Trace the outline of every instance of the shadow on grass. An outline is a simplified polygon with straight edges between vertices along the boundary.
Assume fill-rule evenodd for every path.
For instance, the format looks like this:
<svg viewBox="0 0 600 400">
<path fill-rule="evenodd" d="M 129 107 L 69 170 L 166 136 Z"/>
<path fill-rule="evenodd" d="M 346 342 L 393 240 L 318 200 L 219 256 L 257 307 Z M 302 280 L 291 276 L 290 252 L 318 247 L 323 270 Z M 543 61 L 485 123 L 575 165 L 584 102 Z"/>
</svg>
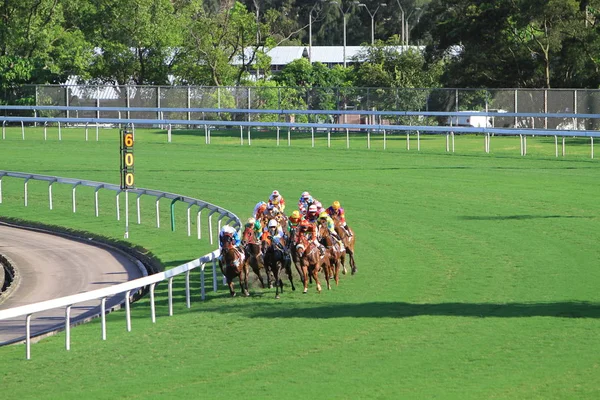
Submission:
<svg viewBox="0 0 600 400">
<path fill-rule="evenodd" d="M 249 318 L 299 318 L 322 319 L 355 317 L 353 318 L 402 318 L 420 316 L 448 316 L 486 318 L 490 317 L 501 318 L 542 317 L 575 318 L 600 318 L 600 304 L 587 302 L 514 303 L 448 303 L 420 304 L 401 302 L 378 302 L 320 305 L 312 307 L 303 307 L 291 308 L 289 304 L 266 304 L 260 308 L 258 304 L 244 305 L 236 301 L 236 305 L 213 308 L 201 308 L 197 312 L 205 312 L 210 311 L 224 313 L 245 312 L 245 308 L 252 308 L 249 312 Z"/>
<path fill-rule="evenodd" d="M 458 219 L 465 220 L 483 221 L 504 220 L 520 220 L 543 219 L 560 218 L 571 219 L 575 218 L 588 219 L 594 218 L 590 216 L 582 216 L 560 215 L 526 215 L 517 215 L 495 216 L 459 216 Z"/>
</svg>

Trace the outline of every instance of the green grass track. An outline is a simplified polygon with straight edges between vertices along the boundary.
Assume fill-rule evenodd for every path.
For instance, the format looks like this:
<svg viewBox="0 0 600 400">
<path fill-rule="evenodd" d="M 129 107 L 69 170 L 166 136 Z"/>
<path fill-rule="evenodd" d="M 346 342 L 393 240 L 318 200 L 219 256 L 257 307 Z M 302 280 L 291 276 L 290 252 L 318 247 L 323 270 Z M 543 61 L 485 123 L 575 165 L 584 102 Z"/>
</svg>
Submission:
<svg viewBox="0 0 600 400">
<path fill-rule="evenodd" d="M 600 161 L 591 158 L 590 139 L 567 139 L 565 156 L 555 157 L 554 138 L 528 138 L 528 156 L 521 157 L 519 137 L 492 137 L 490 154 L 484 152 L 483 136 L 456 135 L 454 153 L 447 153 L 445 136 L 422 135 L 420 153 L 413 134 L 407 151 L 406 135 L 388 135 L 384 151 L 382 134 L 372 135 L 370 150 L 365 135 L 352 134 L 348 150 L 344 133 L 335 133 L 328 149 L 325 133 L 319 133 L 312 148 L 310 133 L 292 132 L 291 146 L 287 146 L 287 131 L 282 130 L 280 147 L 276 145 L 274 132 L 252 132 L 252 145 L 240 146 L 239 130 L 213 132 L 210 146 L 205 144 L 203 131 L 173 131 L 173 143 L 167 143 L 165 131 L 136 129 L 135 172 L 136 186 L 182 194 L 215 203 L 247 219 L 257 201 L 265 200 L 274 188 L 284 194 L 290 213 L 302 191 L 307 190 L 326 204 L 339 199 L 357 236 L 357 276 L 342 276 L 339 286 L 320 294 L 310 285 L 308 294 L 286 290 L 280 300 L 274 300 L 274 290 L 251 287 L 251 298 L 229 298 L 224 287 L 200 303 L 198 272 L 193 273 L 194 295 L 190 311 L 185 306 L 184 280 L 175 280 L 175 315 L 169 318 L 165 284 L 157 290 L 157 323 L 152 325 L 147 298 L 133 304 L 133 332 L 127 333 L 123 311 L 108 315 L 108 340 L 102 342 L 99 320 L 73 329 L 71 351 L 64 351 L 64 332 L 32 344 L 32 360 L 26 361 L 24 345 L 0 347 L 0 386 L 3 399 L 154 399 L 163 398 L 400 399 L 600 399 L 600 221 L 598 214 Z M 87 143 L 82 128 L 63 129 L 60 143 L 55 128 L 49 128 L 46 142 L 41 128 L 26 128 L 26 138 L 22 141 L 20 128 L 8 127 L 0 146 L 0 169 L 119 183 L 118 130 L 101 129 L 98 143 L 91 127 Z M 77 214 L 71 211 L 71 187 L 54 186 L 54 211 L 48 211 L 46 183 L 29 181 L 29 207 L 23 207 L 23 180 L 4 177 L 0 215 L 81 229 L 121 239 L 124 231 L 123 221 L 115 221 L 114 194 L 101 191 L 100 218 L 93 215 L 93 189 L 77 189 Z M 155 228 L 154 200 L 144 200 L 141 225 L 131 222 L 130 241 L 150 249 L 169 268 L 212 251 L 205 238 L 187 237 L 184 206 L 176 206 L 176 231 L 170 231 L 169 202 L 161 202 L 161 228 Z"/>
</svg>

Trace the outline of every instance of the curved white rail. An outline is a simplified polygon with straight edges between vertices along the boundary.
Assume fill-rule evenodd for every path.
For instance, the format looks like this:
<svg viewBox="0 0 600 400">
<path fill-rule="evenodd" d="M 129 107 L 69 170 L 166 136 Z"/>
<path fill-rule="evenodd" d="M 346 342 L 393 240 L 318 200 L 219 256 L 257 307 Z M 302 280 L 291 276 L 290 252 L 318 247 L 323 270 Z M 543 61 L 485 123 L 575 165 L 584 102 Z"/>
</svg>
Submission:
<svg viewBox="0 0 600 400">
<path fill-rule="evenodd" d="M 176 275 L 186 274 L 186 307 L 191 308 L 190 283 L 190 271 L 200 266 L 201 272 L 201 299 L 205 300 L 205 267 L 207 263 L 212 263 L 212 272 L 213 290 L 217 291 L 217 277 L 216 260 L 220 253 L 218 249 L 213 252 L 164 272 L 155 274 L 113 286 L 92 291 L 0 311 L 0 320 L 25 316 L 26 338 L 26 358 L 31 359 L 31 342 L 30 321 L 33 314 L 52 309 L 65 307 L 65 329 L 66 333 L 65 348 L 70 350 L 70 312 L 73 305 L 83 302 L 100 299 L 101 313 L 102 338 L 106 341 L 106 311 L 105 304 L 107 297 L 124 293 L 123 299 L 126 311 L 127 330 L 131 332 L 130 302 L 131 292 L 149 285 L 151 313 L 152 322 L 156 322 L 154 290 L 157 283 L 168 280 L 168 297 L 169 315 L 173 315 L 173 297 L 172 280 Z M 190 215 L 189 211 L 191 207 L 195 205 L 199 206 L 198 217 L 199 222 L 201 211 L 205 209 L 209 210 L 209 237 L 212 245 L 212 217 L 215 213 L 219 214 L 218 225 L 221 226 L 222 219 L 229 218 L 225 223 L 239 228 L 241 223 L 238 217 L 230 211 L 204 201 L 170 193 L 146 189 L 132 189 L 131 192 L 138 194 L 138 200 L 141 195 L 155 196 L 158 200 L 163 197 L 188 203 L 188 235 L 190 235 L 189 222 Z M 78 185 L 96 187 L 95 195 L 100 188 L 116 191 L 117 201 L 121 190 L 119 186 L 106 183 L 67 178 L 5 171 L 0 171 L 0 204 L 2 200 L 2 177 L 6 176 L 24 179 L 25 191 L 25 205 L 27 205 L 27 182 L 32 179 L 45 181 L 49 181 L 49 188 L 55 183 L 59 183 L 73 185 L 73 192 Z M 49 189 L 49 203 L 52 209 L 52 193 Z M 97 195 L 96 200 L 96 210 L 98 210 Z M 139 200 L 138 203 L 138 217 L 139 215 Z M 75 194 L 72 201 L 75 202 Z"/>
</svg>

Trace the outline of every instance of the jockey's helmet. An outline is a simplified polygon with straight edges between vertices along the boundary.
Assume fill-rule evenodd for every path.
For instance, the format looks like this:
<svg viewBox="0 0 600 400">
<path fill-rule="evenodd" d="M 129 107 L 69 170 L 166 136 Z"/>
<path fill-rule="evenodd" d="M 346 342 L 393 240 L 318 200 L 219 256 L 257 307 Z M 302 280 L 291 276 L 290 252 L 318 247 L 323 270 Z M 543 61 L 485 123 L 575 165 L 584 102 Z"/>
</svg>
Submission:
<svg viewBox="0 0 600 400">
<path fill-rule="evenodd" d="M 254 225 L 256 221 L 255 218 L 250 217 L 250 218 L 247 219 L 247 224 L 250 225 Z"/>
<path fill-rule="evenodd" d="M 279 192 L 276 190 L 273 191 L 271 196 L 274 198 L 276 198 L 280 196 Z"/>
<path fill-rule="evenodd" d="M 298 210 L 294 210 L 291 215 L 290 218 L 293 219 L 299 219 L 300 217 L 300 212 Z"/>
<path fill-rule="evenodd" d="M 322 208 L 322 204 L 318 201 L 314 201 L 316 202 L 314 203 L 318 209 L 321 209 Z"/>
<path fill-rule="evenodd" d="M 307 199 L 311 197 L 309 192 L 307 191 L 306 191 L 302 193 L 302 198 Z"/>
<path fill-rule="evenodd" d="M 340 202 L 338 201 L 334 201 L 332 205 L 332 207 L 334 210 L 338 210 L 340 207 Z"/>
<path fill-rule="evenodd" d="M 271 219 L 268 224 L 268 228 L 276 228 L 277 226 L 278 225 L 276 220 L 272 219 Z"/>
<path fill-rule="evenodd" d="M 325 212 L 321 212 L 319 216 L 319 219 L 326 219 L 328 216 L 329 215 Z"/>
<path fill-rule="evenodd" d="M 316 213 L 317 211 L 317 206 L 314 204 L 313 204 L 308 208 L 308 212 L 312 212 Z"/>
</svg>

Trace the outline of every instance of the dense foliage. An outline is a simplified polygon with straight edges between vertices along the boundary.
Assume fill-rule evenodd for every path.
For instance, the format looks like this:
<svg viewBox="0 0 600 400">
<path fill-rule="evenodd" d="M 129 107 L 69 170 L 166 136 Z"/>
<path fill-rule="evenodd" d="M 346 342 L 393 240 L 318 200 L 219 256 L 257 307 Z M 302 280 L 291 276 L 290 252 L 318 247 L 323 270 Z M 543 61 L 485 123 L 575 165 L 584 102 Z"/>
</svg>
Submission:
<svg viewBox="0 0 600 400">
<path fill-rule="evenodd" d="M 598 88 L 600 80 L 600 32 L 599 28 L 600 0 L 397 0 L 386 3 L 371 0 L 361 4 L 347 0 L 81 0 L 4 0 L 0 6 L 0 92 L 6 93 L 16 86 L 28 83 L 60 83 L 72 76 L 97 83 L 162 85 L 176 84 L 217 86 L 247 84 L 250 70 L 258 70 L 263 83 L 272 79 L 281 84 L 305 86 L 438 87 L 553 87 Z M 269 70 L 270 60 L 264 52 L 277 45 L 308 45 L 310 23 L 313 45 L 342 45 L 346 19 L 347 45 L 364 45 L 363 62 L 351 64 L 344 71 L 299 62 L 290 64 L 279 77 L 273 77 Z M 387 45 L 426 45 L 426 51 L 401 52 Z M 376 41 L 371 44 L 371 27 Z"/>
</svg>

